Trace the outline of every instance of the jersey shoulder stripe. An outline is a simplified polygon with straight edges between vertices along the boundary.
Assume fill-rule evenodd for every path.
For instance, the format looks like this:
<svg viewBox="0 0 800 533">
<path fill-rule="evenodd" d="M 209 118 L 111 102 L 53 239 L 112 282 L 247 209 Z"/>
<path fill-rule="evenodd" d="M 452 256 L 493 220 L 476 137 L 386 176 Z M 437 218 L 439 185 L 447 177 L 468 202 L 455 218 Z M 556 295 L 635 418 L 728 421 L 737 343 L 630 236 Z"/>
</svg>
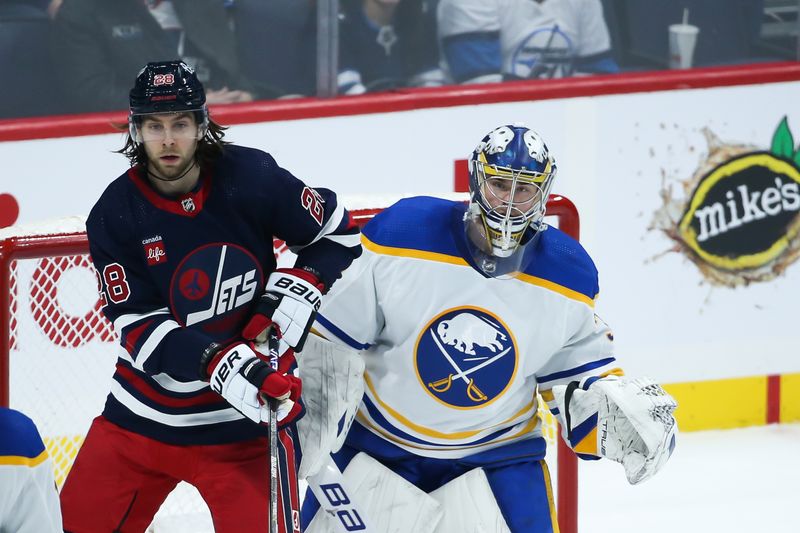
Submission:
<svg viewBox="0 0 800 533">
<path fill-rule="evenodd" d="M 458 248 L 457 239 L 463 239 L 462 235 L 454 235 L 454 220 L 459 219 L 465 207 L 461 202 L 421 196 L 400 200 L 374 217 L 362 230 L 362 243 L 365 248 L 377 254 L 399 257 L 408 257 L 447 263 L 460 266 L 470 266 Z M 593 307 L 599 291 L 597 270 L 590 256 L 577 241 L 555 227 L 549 227 L 537 240 L 534 261 L 517 277 L 521 281 L 537 285 Z"/>
<path fill-rule="evenodd" d="M 542 279 L 568 291 L 555 290 L 562 292 L 567 296 L 583 301 L 591 306 L 599 293 L 598 274 L 595 264 L 580 243 L 562 231 L 554 227 L 549 227 L 540 234 L 534 259 L 520 276 L 521 280 L 540 285 Z"/>
<path fill-rule="evenodd" d="M 463 205 L 458 202 L 436 198 L 420 196 L 401 200 L 379 213 L 361 230 L 366 239 L 365 243 L 372 245 L 372 249 L 390 255 L 400 255 L 414 257 L 414 251 L 438 254 L 433 256 L 427 256 L 423 254 L 418 256 L 430 259 L 441 258 L 447 256 L 459 260 L 461 264 L 467 264 L 461 257 L 453 238 L 451 222 L 454 208 L 463 210 Z"/>
<path fill-rule="evenodd" d="M 6 408 L 0 408 L 0 465 L 16 465 L 35 466 L 44 461 L 47 457 L 46 449 L 33 421 L 21 412 Z"/>
</svg>

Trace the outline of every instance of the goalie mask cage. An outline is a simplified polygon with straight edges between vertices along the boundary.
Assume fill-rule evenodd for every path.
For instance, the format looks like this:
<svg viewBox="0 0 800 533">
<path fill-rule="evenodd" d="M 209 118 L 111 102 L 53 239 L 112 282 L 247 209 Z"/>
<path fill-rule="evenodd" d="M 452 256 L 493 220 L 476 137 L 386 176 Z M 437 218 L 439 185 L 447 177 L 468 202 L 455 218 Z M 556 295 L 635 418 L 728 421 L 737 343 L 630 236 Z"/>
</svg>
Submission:
<svg viewBox="0 0 800 533">
<path fill-rule="evenodd" d="M 113 344 L 117 339 L 111 325 L 102 314 L 94 270 L 88 255 L 88 244 L 83 217 L 73 217 L 28 227 L 7 228 L 0 231 L 0 405 L 15 408 L 27 414 L 37 424 L 54 465 L 56 482 L 61 488 L 93 418 L 101 413 L 110 385 L 116 359 Z M 559 437 L 557 423 L 540 401 L 540 410 L 544 423 L 543 431 L 548 441 L 548 462 L 556 488 L 560 532 L 577 533 L 577 458 Z M 207 507 L 193 487 L 181 482 L 161 507 L 150 531 L 213 531 Z M 552 195 L 547 204 L 547 220 L 555 218 L 559 227 L 574 238 L 579 238 L 579 218 L 574 204 L 564 196 Z M 369 196 L 345 197 L 343 201 L 360 225 L 399 198 Z M 275 248 L 279 263 L 289 260 L 286 245 L 276 240 Z M 463 201 L 467 195 L 449 195 Z"/>
</svg>

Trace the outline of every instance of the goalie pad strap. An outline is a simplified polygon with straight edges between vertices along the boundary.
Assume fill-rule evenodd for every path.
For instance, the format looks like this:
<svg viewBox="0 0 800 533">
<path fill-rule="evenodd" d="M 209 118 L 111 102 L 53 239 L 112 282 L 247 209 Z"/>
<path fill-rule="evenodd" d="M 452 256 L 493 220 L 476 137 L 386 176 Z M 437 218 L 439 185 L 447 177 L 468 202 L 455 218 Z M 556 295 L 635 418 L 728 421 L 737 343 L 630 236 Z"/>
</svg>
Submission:
<svg viewBox="0 0 800 533">
<path fill-rule="evenodd" d="M 572 397 L 576 389 L 580 388 L 579 382 L 573 381 L 568 384 L 565 393 L 564 399 L 565 409 L 564 418 L 565 416 L 567 435 L 567 439 L 569 443 L 572 443 L 572 426 L 570 410 L 569 408 Z"/>
</svg>

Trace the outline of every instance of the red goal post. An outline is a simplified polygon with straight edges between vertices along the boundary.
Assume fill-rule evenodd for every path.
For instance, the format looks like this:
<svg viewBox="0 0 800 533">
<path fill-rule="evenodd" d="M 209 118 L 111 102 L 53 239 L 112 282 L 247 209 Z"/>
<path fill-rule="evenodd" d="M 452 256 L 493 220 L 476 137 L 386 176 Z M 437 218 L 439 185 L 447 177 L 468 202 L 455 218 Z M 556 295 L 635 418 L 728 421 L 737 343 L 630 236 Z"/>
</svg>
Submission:
<svg viewBox="0 0 800 533">
<path fill-rule="evenodd" d="M 55 466 L 57 483 L 61 486 L 80 446 L 91 419 L 100 413 L 113 369 L 114 358 L 107 344 L 117 342 L 111 325 L 102 315 L 91 263 L 88 257 L 88 244 L 83 217 L 73 217 L 34 225 L 0 229 L 0 405 L 18 408 L 33 418 L 42 434 Z M 558 436 L 558 429 L 553 416 L 543 409 L 544 429 L 550 449 L 548 460 L 555 473 L 560 532 L 577 533 L 577 458 Z M 579 219 L 577 210 L 571 200 L 559 195 L 552 195 L 547 204 L 547 217 L 556 219 L 558 227 L 575 238 L 579 238 Z M 345 196 L 343 201 L 360 225 L 401 197 Z M 173 511 L 178 515 L 197 505 L 189 501 L 174 501 L 171 496 Z M 72 382 L 79 379 L 85 380 L 67 391 L 62 382 Z M 286 248 L 279 240 L 276 244 L 276 255 L 284 252 Z M 452 199 L 465 200 L 466 194 L 445 195 Z M 92 358 L 108 361 L 102 365 L 93 365 Z M 56 379 L 71 371 L 67 379 Z"/>
</svg>

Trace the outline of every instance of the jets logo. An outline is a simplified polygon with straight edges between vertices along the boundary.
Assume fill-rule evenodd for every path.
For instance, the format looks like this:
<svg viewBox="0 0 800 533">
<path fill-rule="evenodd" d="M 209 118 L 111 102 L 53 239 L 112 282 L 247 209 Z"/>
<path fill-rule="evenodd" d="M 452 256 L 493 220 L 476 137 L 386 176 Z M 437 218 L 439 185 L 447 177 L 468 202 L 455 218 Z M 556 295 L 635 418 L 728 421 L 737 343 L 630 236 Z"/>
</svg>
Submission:
<svg viewBox="0 0 800 533">
<path fill-rule="evenodd" d="M 572 75 L 575 50 L 573 42 L 567 34 L 556 25 L 538 28 L 525 37 L 513 52 L 511 59 L 511 69 L 514 76 L 523 79 L 568 77 Z"/>
<path fill-rule="evenodd" d="M 514 338 L 506 325 L 497 317 L 485 310 L 475 307 L 461 307 L 448 310 L 438 315 L 423 328 L 417 341 L 414 354 L 416 371 L 420 383 L 427 393 L 443 404 L 460 409 L 481 407 L 490 403 L 504 392 L 510 386 L 517 369 L 518 352 Z"/>
<path fill-rule="evenodd" d="M 215 243 L 195 250 L 184 259 L 173 274 L 170 290 L 171 296 L 171 306 L 182 325 L 189 326 L 200 324 L 202 329 L 217 339 L 226 339 L 234 335 L 241 326 L 250 308 L 250 304 L 263 287 L 263 275 L 260 265 L 255 257 L 243 248 L 233 244 L 223 243 Z"/>
</svg>

